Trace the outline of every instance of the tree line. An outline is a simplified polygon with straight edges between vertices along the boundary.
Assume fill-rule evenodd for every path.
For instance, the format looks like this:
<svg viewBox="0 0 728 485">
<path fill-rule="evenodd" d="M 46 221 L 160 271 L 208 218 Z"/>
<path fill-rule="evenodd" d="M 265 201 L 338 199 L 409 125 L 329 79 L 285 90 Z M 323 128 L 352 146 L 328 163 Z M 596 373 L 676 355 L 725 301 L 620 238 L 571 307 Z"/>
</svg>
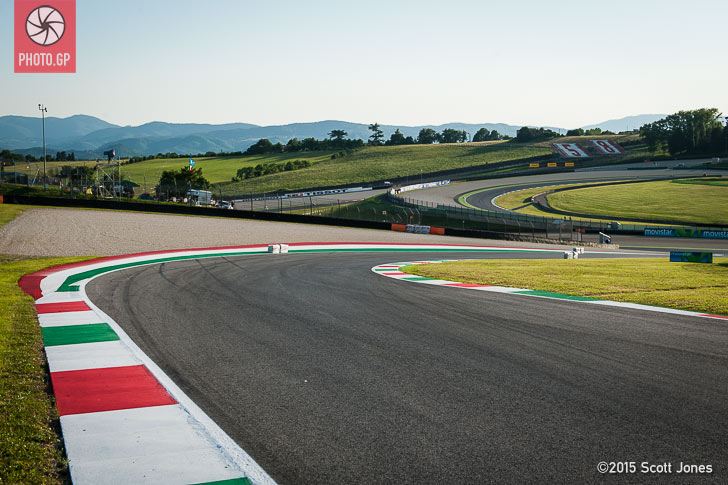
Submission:
<svg viewBox="0 0 728 485">
<path fill-rule="evenodd" d="M 659 149 L 666 149 L 672 155 L 719 155 L 728 153 L 728 125 L 721 123 L 722 114 L 715 108 L 704 108 L 695 110 L 680 111 L 655 122 L 643 125 L 640 129 L 640 138 L 646 143 L 649 153 L 654 153 Z"/>
<path fill-rule="evenodd" d="M 7 149 L 3 149 L 0 153 L 0 158 L 3 162 L 3 166 L 10 166 L 23 163 L 34 163 L 43 161 L 43 156 L 37 158 L 30 154 L 23 155 L 14 153 Z M 74 161 L 76 160 L 74 152 L 67 153 L 66 151 L 59 151 L 54 155 L 50 153 L 46 155 L 46 161 Z"/>
<path fill-rule="evenodd" d="M 249 147 L 244 153 L 246 155 L 254 155 L 276 153 L 290 153 L 311 151 L 349 150 L 359 148 L 364 146 L 364 142 L 359 139 L 352 140 L 343 138 L 348 134 L 343 130 L 334 130 L 328 134 L 331 138 L 320 140 L 311 137 L 300 140 L 297 138 L 292 138 L 284 145 L 279 142 L 274 144 L 269 140 L 264 138 L 260 139 L 254 144 Z"/>
<path fill-rule="evenodd" d="M 460 143 L 468 141 L 470 136 L 468 132 L 464 130 L 458 130 L 451 128 L 446 128 L 440 133 L 431 128 L 425 128 L 421 129 L 416 137 L 406 136 L 398 129 L 390 136 L 389 140 L 384 141 L 384 135 L 378 123 L 372 123 L 368 128 L 372 133 L 368 141 L 368 145 L 373 146 L 378 146 L 382 145 L 389 146 L 443 143 Z M 483 127 L 478 130 L 473 136 L 472 141 L 474 142 L 509 139 L 509 137 L 504 135 L 499 134 L 497 130 L 491 131 Z"/>
<path fill-rule="evenodd" d="M 254 167 L 250 166 L 244 167 L 237 170 L 236 177 L 231 178 L 233 182 L 239 181 L 245 179 L 253 178 L 285 171 L 291 171 L 309 167 L 311 166 L 311 162 L 307 160 L 295 160 L 286 162 L 258 164 Z"/>
<path fill-rule="evenodd" d="M 344 130 L 333 130 L 328 133 L 329 138 L 318 140 L 312 137 L 301 140 L 293 138 L 285 144 L 279 142 L 274 144 L 269 140 L 264 138 L 260 139 L 245 151 L 244 155 L 255 155 L 275 153 L 290 153 L 304 151 L 352 150 L 366 146 L 362 139 L 351 139 L 345 138 L 349 134 Z M 383 131 L 378 123 L 373 123 L 367 127 L 372 133 L 368 139 L 366 145 L 373 146 L 390 146 L 424 144 L 445 143 L 460 143 L 469 141 L 470 135 L 467 131 L 447 128 L 440 132 L 430 128 L 422 128 L 416 137 L 406 136 L 397 128 L 386 141 Z M 485 128 L 480 128 L 472 137 L 473 142 L 510 139 L 510 137 L 501 134 L 496 130 L 491 131 Z"/>
</svg>

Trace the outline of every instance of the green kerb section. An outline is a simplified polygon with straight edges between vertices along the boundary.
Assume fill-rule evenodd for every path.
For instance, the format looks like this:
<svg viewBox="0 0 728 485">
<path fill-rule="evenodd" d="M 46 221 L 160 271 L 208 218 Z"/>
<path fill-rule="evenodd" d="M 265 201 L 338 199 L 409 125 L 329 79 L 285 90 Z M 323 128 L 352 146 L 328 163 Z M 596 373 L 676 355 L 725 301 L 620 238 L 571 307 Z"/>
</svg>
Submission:
<svg viewBox="0 0 728 485">
<path fill-rule="evenodd" d="M 521 294 L 535 296 L 540 296 L 558 299 L 561 299 L 577 301 L 600 301 L 594 298 L 571 295 L 557 293 L 545 291 L 537 290 L 525 290 L 523 291 L 517 291 L 512 293 L 517 294 Z"/>
<path fill-rule="evenodd" d="M 77 325 L 54 327 L 44 327 L 41 329 L 44 343 L 46 347 L 64 345 L 114 341 L 119 340 L 118 336 L 107 323 L 101 323 L 97 324 Z"/>
<path fill-rule="evenodd" d="M 105 273 L 117 270 L 150 264 L 154 264 L 175 261 L 193 259 L 199 259 L 213 257 L 233 256 L 253 254 L 266 254 L 263 252 L 246 252 L 228 253 L 222 253 L 194 255 L 179 256 L 160 258 L 153 260 L 139 261 L 115 265 L 91 270 L 75 274 L 68 277 L 56 291 L 62 292 L 79 291 L 79 287 L 74 284 L 78 282 Z"/>
<path fill-rule="evenodd" d="M 238 478 L 219 481 L 209 482 L 204 482 L 192 485 L 252 485 L 252 482 L 246 477 L 241 477 L 243 478 Z"/>
<path fill-rule="evenodd" d="M 431 278 L 424 277 L 418 276 L 414 276 L 410 277 L 406 277 L 398 278 L 402 280 L 415 281 L 434 280 Z"/>
<path fill-rule="evenodd" d="M 78 282 L 109 272 L 138 266 L 193 259 L 261 254 L 268 254 L 267 251 L 242 251 L 244 252 L 191 255 L 169 257 L 119 264 L 87 271 L 71 275 L 64 281 L 56 291 L 63 292 L 79 291 Z M 513 252 L 513 249 L 486 249 L 432 248 L 343 248 L 339 249 L 304 249 L 300 250 L 292 249 L 288 251 L 291 253 L 313 253 L 336 252 Z M 522 250 L 518 253 L 535 252 L 548 252 L 543 250 Z"/>
</svg>

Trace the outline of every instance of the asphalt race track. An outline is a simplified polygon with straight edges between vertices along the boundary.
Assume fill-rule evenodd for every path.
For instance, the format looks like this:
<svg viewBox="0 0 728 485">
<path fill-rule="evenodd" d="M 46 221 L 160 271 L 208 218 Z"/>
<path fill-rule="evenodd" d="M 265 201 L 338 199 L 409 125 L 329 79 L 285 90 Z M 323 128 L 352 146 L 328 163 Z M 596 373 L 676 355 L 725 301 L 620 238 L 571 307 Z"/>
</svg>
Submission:
<svg viewBox="0 0 728 485">
<path fill-rule="evenodd" d="M 493 198 L 508 192 L 527 188 L 574 183 L 593 183 L 623 180 L 648 180 L 660 178 L 712 175 L 726 175 L 725 171 L 707 169 L 701 165 L 707 160 L 693 160 L 691 161 L 668 161 L 656 162 L 665 169 L 651 170 L 638 170 L 651 164 L 640 163 L 582 169 L 571 172 L 562 172 L 465 182 L 406 193 L 404 196 L 431 204 L 460 205 L 456 202 L 460 195 L 482 189 L 488 189 L 468 197 L 468 203 L 476 207 L 498 212 L 509 212 L 494 206 L 491 202 Z M 663 251 L 676 250 L 717 251 L 716 255 L 728 252 L 728 240 L 713 239 L 650 237 L 615 234 L 611 234 L 612 241 L 624 249 L 652 250 Z M 690 169 L 672 170 L 679 163 L 683 163 Z M 586 239 L 595 240 L 595 235 Z"/>
<path fill-rule="evenodd" d="M 727 469 L 728 327 L 721 321 L 539 298 L 431 286 L 392 280 L 369 271 L 376 264 L 411 260 L 476 257 L 473 253 L 359 253 L 266 255 L 182 261 L 119 271 L 96 279 L 86 287 L 91 300 L 115 319 L 147 354 L 279 483 L 559 483 L 660 481 L 725 482 Z M 680 463 L 712 465 L 712 475 L 632 475 L 602 476 L 596 469 L 600 461 L 673 463 L 673 474 Z M 520 257 L 495 252 L 477 257 Z"/>
</svg>

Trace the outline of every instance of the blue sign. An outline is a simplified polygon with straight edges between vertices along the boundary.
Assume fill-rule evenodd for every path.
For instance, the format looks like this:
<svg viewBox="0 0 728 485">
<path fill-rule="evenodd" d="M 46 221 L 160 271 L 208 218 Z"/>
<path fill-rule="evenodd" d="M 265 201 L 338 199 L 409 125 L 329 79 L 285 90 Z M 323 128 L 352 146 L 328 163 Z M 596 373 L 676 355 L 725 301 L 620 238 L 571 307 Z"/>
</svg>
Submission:
<svg viewBox="0 0 728 485">
<path fill-rule="evenodd" d="M 670 251 L 670 262 L 683 262 L 706 263 L 713 263 L 713 256 L 711 252 L 680 252 Z"/>
</svg>

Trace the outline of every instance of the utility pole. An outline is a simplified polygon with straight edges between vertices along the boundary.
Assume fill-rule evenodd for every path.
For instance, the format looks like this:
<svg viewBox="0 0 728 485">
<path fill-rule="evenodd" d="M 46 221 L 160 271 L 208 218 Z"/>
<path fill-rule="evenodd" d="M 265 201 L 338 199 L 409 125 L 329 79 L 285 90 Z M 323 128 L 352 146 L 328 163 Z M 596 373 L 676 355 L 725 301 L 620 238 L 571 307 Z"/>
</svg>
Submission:
<svg viewBox="0 0 728 485">
<path fill-rule="evenodd" d="M 44 190 L 48 190 L 48 186 L 46 174 L 46 149 L 45 136 L 44 115 L 46 111 L 47 113 L 47 108 L 43 105 L 39 103 L 38 107 L 42 114 L 42 130 L 43 150 L 43 154 L 44 164 L 43 162 L 44 170 Z"/>
</svg>

